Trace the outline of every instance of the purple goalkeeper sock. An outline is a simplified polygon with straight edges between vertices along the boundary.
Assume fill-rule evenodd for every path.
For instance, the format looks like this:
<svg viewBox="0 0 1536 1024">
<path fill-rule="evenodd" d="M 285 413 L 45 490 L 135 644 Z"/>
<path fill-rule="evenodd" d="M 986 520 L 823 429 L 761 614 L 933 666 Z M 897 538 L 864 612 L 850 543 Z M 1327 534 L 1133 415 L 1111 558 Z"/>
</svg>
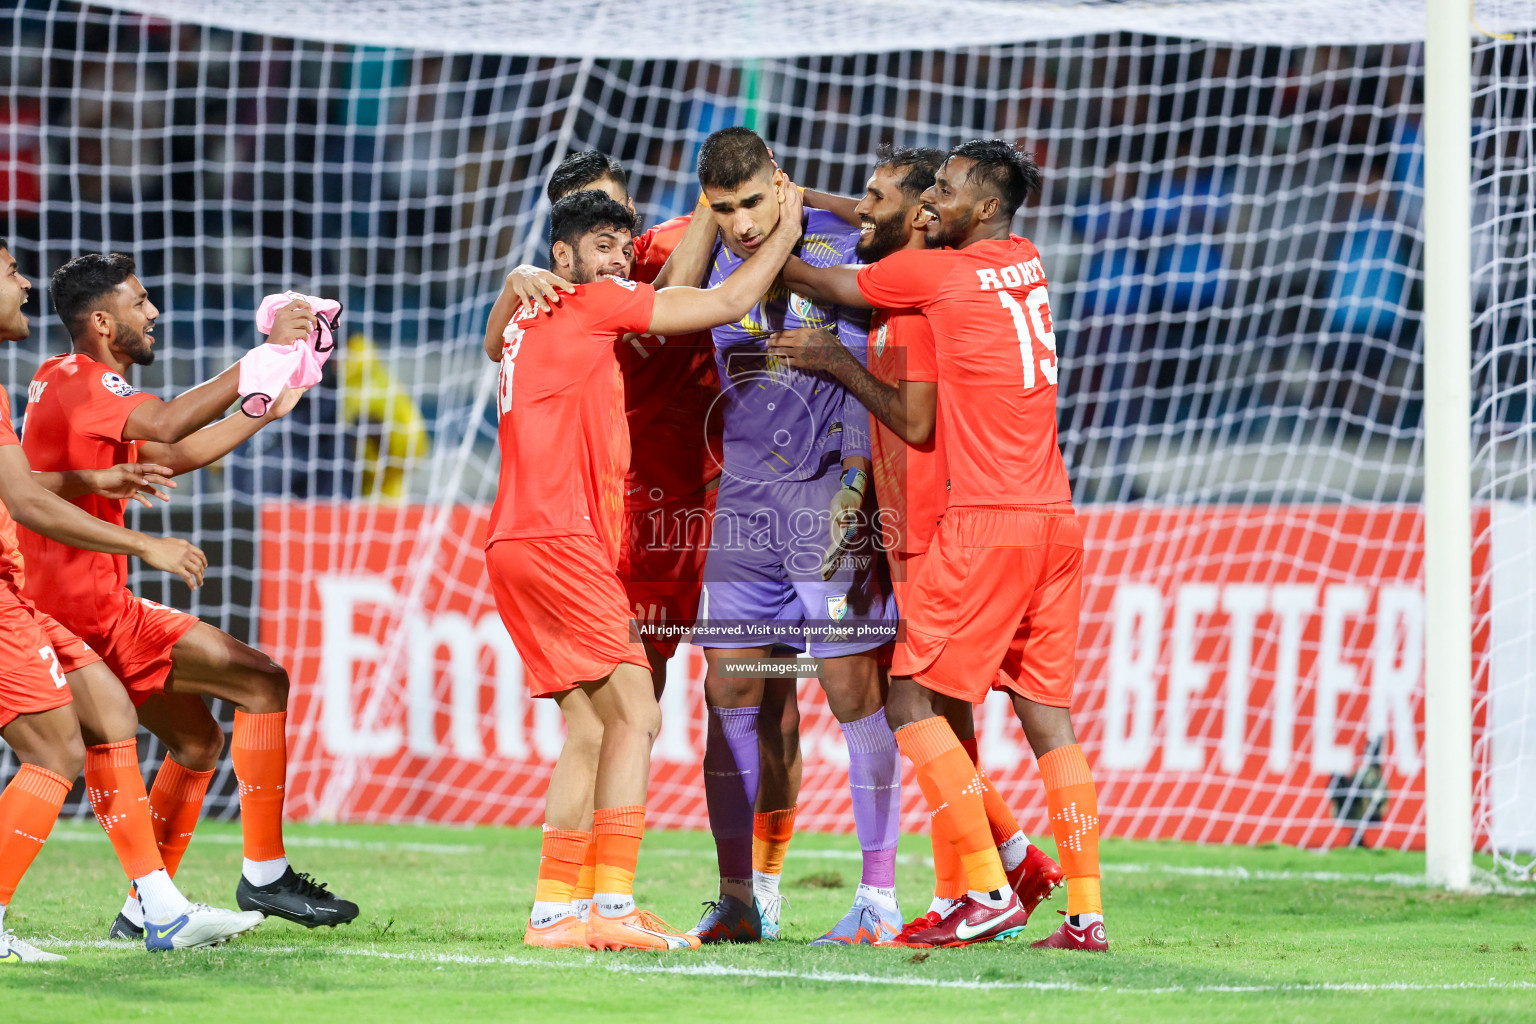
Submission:
<svg viewBox="0 0 1536 1024">
<path fill-rule="evenodd" d="M 862 884 L 886 888 L 894 887 L 895 853 L 899 834 L 901 761 L 897 743 L 882 708 L 867 718 L 841 724 L 850 755 L 849 778 L 855 825 L 863 854 Z"/>
<path fill-rule="evenodd" d="M 704 783 L 711 830 L 714 835 L 721 878 L 750 879 L 752 875 L 752 840 L 755 802 L 760 780 L 760 768 L 757 723 L 760 707 L 710 708 L 704 760 Z"/>
</svg>

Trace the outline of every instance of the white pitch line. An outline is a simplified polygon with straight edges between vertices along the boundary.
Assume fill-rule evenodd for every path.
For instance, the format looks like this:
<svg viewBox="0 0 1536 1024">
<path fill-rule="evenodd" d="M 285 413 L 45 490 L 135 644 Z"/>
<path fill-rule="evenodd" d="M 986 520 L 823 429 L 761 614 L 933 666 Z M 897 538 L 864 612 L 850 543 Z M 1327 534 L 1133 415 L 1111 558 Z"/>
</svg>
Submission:
<svg viewBox="0 0 1536 1024">
<path fill-rule="evenodd" d="M 464 844 L 444 844 L 409 842 L 370 841 L 286 835 L 283 840 L 286 846 L 305 848 L 318 848 L 373 852 L 410 852 L 451 855 L 461 855 L 486 852 L 487 847 Z M 74 828 L 56 827 L 50 838 L 73 842 L 107 842 L 107 836 L 98 829 L 82 827 Z M 220 833 L 197 833 L 194 838 L 197 843 L 221 845 L 242 845 L 242 836 Z"/>
<path fill-rule="evenodd" d="M 1489 980 L 1485 982 L 1437 983 L 1401 982 L 1338 982 L 1237 985 L 1162 986 L 1143 988 L 1086 985 L 1074 982 L 986 981 L 979 979 L 948 979 L 847 972 L 777 970 L 741 967 L 718 963 L 652 964 L 617 961 L 609 955 L 591 955 L 563 962 L 516 956 L 491 957 L 462 953 L 406 953 L 364 949 L 231 944 L 220 948 L 223 953 L 312 954 L 448 965 L 517 967 L 538 970 L 568 970 L 590 967 L 621 974 L 778 979 L 820 983 L 987 991 L 1002 990 L 1140 995 L 1191 994 L 1278 994 L 1328 992 L 1425 992 L 1509 990 L 1536 990 L 1536 982 Z M 53 938 L 30 940 L 42 948 L 138 952 L 137 944 L 108 940 L 70 940 Z"/>
<path fill-rule="evenodd" d="M 858 850 L 833 849 L 794 848 L 792 858 L 851 861 L 862 861 L 863 853 Z M 715 849 L 665 848 L 648 849 L 641 847 L 648 856 L 669 857 L 695 857 L 715 859 L 717 855 Z M 931 857 L 913 854 L 898 854 L 896 858 L 897 863 L 931 867 L 933 862 Z"/>
<path fill-rule="evenodd" d="M 1158 873 L 1189 877 L 1205 877 L 1241 881 L 1300 881 L 1325 883 L 1370 884 L 1423 888 L 1429 885 L 1426 876 L 1401 873 L 1366 873 L 1248 869 L 1240 866 L 1218 867 L 1104 862 L 1101 867 L 1105 873 Z M 1536 886 L 1511 884 L 1503 881 L 1485 871 L 1475 886 L 1476 891 L 1488 894 L 1529 896 L 1536 895 Z"/>
<path fill-rule="evenodd" d="M 1103 861 L 1100 869 L 1107 874 L 1165 874 L 1189 877 L 1204 877 L 1242 882 L 1272 882 L 1293 881 L 1425 888 L 1428 884 L 1426 876 L 1403 873 L 1372 873 L 1249 869 L 1239 866 L 1191 866 Z M 1486 894 L 1536 896 L 1536 885 L 1512 885 L 1484 872 L 1475 890 Z M 791 858 L 856 861 L 862 859 L 862 852 L 854 850 L 830 850 L 795 848 Z M 662 848 L 645 851 L 654 856 L 687 856 L 713 859 L 716 855 L 713 849 Z M 898 863 L 928 867 L 933 867 L 932 857 L 902 853 L 896 858 Z"/>
<path fill-rule="evenodd" d="M 1243 882 L 1285 882 L 1290 881 L 1425 888 L 1429 885 L 1425 876 L 1405 873 L 1365 873 L 1250 869 L 1239 866 L 1195 866 L 1104 861 L 1101 870 L 1107 874 L 1163 874 L 1187 877 L 1202 877 Z M 496 849 L 495 845 L 446 844 L 419 842 L 368 841 L 320 837 L 286 836 L 286 846 L 370 852 L 408 852 L 448 855 L 469 855 Z M 1474 887 L 1475 892 L 1498 895 L 1536 896 L 1536 885 L 1510 884 L 1484 871 Z M 70 842 L 106 842 L 106 835 L 96 828 L 61 824 L 50 837 Z M 863 855 L 859 850 L 796 848 L 793 859 L 860 861 Z M 649 857 L 692 857 L 714 859 L 717 853 L 709 848 L 652 848 L 644 850 Z M 195 837 L 198 843 L 234 846 L 243 843 L 239 835 L 212 833 Z M 898 854 L 897 863 L 932 868 L 933 858 L 915 854 Z"/>
</svg>

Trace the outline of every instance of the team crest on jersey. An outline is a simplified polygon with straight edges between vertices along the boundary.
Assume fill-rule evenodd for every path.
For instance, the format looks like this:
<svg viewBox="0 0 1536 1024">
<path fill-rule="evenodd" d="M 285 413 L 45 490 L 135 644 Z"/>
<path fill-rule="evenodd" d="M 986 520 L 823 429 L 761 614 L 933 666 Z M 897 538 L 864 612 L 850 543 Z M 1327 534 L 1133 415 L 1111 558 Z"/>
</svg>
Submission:
<svg viewBox="0 0 1536 1024">
<path fill-rule="evenodd" d="M 846 594 L 841 595 L 827 595 L 826 600 L 829 616 L 833 621 L 840 621 L 845 618 L 848 611 L 848 602 Z"/>
<path fill-rule="evenodd" d="M 789 299 L 790 309 L 796 317 L 802 320 L 812 319 L 815 315 L 815 307 L 807 298 L 791 291 Z"/>
<path fill-rule="evenodd" d="M 128 397 L 140 393 L 140 391 L 115 372 L 108 372 L 102 375 L 101 381 L 104 387 L 110 392 L 120 397 Z"/>
<path fill-rule="evenodd" d="M 610 278 L 614 283 L 623 288 L 630 291 L 634 291 L 636 287 L 636 282 L 632 280 L 618 277 Z"/>
<path fill-rule="evenodd" d="M 876 356 L 882 356 L 886 347 L 888 331 L 888 324 L 882 324 L 877 333 L 874 349 Z"/>
</svg>

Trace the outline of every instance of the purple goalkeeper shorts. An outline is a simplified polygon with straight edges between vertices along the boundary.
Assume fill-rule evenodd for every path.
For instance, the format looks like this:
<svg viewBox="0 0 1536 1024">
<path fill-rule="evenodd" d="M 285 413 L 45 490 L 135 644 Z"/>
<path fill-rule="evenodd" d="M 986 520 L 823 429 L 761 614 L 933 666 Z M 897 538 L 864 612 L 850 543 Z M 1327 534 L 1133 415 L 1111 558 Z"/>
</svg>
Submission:
<svg viewBox="0 0 1536 1024">
<path fill-rule="evenodd" d="M 894 639 L 899 616 L 883 571 L 884 556 L 866 526 L 831 580 L 823 581 L 818 570 L 830 542 L 830 503 L 841 486 L 841 466 L 833 461 L 818 477 L 799 481 L 751 481 L 728 474 L 722 475 L 693 643 L 706 648 L 746 648 L 783 644 L 818 657 L 836 657 L 870 651 Z"/>
</svg>

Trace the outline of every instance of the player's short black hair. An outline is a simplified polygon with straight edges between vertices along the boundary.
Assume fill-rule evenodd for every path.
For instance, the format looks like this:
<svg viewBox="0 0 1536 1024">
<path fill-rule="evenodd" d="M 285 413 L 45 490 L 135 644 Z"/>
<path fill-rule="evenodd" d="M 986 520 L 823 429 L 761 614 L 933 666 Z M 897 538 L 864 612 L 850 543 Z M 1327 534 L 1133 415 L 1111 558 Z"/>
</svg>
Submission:
<svg viewBox="0 0 1536 1024">
<path fill-rule="evenodd" d="M 1005 140 L 993 139 L 985 140 L 979 139 L 958 144 L 949 152 L 950 157 L 963 157 L 974 162 L 971 179 L 989 188 L 1002 202 L 1005 215 L 1009 217 L 1030 197 L 1040 192 L 1043 180 L 1040 169 L 1033 159 Z"/>
<path fill-rule="evenodd" d="M 946 153 L 939 149 L 927 147 L 897 147 L 890 143 L 882 143 L 876 150 L 876 169 L 890 167 L 902 173 L 898 184 L 905 195 L 913 201 L 934 184 L 936 172 L 946 158 Z"/>
<path fill-rule="evenodd" d="M 595 149 L 570 153 L 557 165 L 548 182 L 546 193 L 551 204 L 572 193 L 588 188 L 604 178 L 611 178 L 627 191 L 627 176 L 621 162 Z"/>
<path fill-rule="evenodd" d="M 550 240 L 550 265 L 554 266 L 553 244 L 558 241 L 564 241 L 574 249 L 585 235 L 595 230 L 608 227 L 634 233 L 636 226 L 635 216 L 623 205 L 602 191 L 586 189 L 572 193 L 555 202 L 551 209 Z"/>
<path fill-rule="evenodd" d="M 124 253 L 87 253 L 70 260 L 55 270 L 51 277 L 50 290 L 55 310 L 72 337 L 84 332 L 86 316 L 100 308 L 100 301 L 136 272 L 135 262 Z"/>
<path fill-rule="evenodd" d="M 697 171 L 701 186 L 732 190 L 754 177 L 766 167 L 772 167 L 772 158 L 764 140 L 749 128 L 738 126 L 720 130 L 707 137 L 700 150 L 697 163 Z"/>
</svg>

